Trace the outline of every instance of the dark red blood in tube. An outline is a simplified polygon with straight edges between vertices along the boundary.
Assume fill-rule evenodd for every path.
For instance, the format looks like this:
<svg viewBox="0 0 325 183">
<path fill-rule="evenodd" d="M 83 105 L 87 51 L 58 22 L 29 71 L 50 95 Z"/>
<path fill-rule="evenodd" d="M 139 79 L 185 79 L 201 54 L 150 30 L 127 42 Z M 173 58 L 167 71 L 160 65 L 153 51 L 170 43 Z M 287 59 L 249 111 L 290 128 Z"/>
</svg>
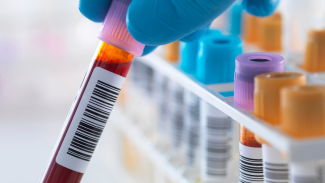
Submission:
<svg viewBox="0 0 325 183">
<path fill-rule="evenodd" d="M 126 77 L 126 76 L 131 65 L 132 61 L 134 57 L 133 55 L 118 48 L 108 44 L 104 42 L 102 42 L 95 61 L 91 67 L 90 74 L 84 80 L 85 84 L 81 89 L 80 95 L 76 97 L 77 102 L 76 106 L 72 110 L 72 114 L 67 124 L 64 128 L 64 133 L 61 139 L 59 139 L 59 144 L 55 151 L 54 155 L 51 160 L 42 178 L 41 183 L 78 183 L 81 181 L 83 174 L 69 169 L 62 166 L 56 163 L 56 158 L 70 125 L 73 118 L 77 109 L 83 94 L 87 86 L 89 80 L 95 67 L 100 67 L 121 76 Z"/>
</svg>

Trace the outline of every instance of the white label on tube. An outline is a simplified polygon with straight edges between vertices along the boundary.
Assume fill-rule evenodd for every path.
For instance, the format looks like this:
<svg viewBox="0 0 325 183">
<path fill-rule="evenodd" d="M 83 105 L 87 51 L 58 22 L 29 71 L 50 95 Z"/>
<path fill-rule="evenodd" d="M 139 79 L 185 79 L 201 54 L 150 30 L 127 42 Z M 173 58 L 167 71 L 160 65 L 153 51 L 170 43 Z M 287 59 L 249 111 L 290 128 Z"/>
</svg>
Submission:
<svg viewBox="0 0 325 183">
<path fill-rule="evenodd" d="M 191 166 L 195 166 L 196 163 L 199 162 L 197 157 L 198 157 L 199 150 L 198 152 L 199 144 L 200 140 L 200 98 L 191 92 L 187 90 L 185 90 L 184 99 L 184 104 L 185 102 L 184 109 L 185 131 L 185 136 L 184 138 L 186 146 L 186 161 L 187 165 Z"/>
<path fill-rule="evenodd" d="M 233 123 L 231 118 L 215 107 L 208 103 L 202 100 L 201 105 L 201 117 L 202 127 L 202 147 L 201 147 L 203 158 L 201 162 L 202 166 L 201 174 L 203 182 L 209 182 L 209 181 L 229 178 L 232 173 L 230 170 L 231 168 L 231 163 L 233 163 L 233 152 L 232 148 L 234 138 L 233 137 Z"/>
<path fill-rule="evenodd" d="M 319 175 L 319 169 L 318 165 L 316 161 L 312 161 L 308 162 L 294 162 L 290 163 L 290 179 L 292 183 L 318 183 Z"/>
<path fill-rule="evenodd" d="M 93 71 L 79 104 L 63 142 L 56 158 L 57 163 L 67 168 L 81 173 L 85 172 L 103 130 L 113 108 L 116 100 L 124 82 L 125 78 L 97 66 Z"/>
<path fill-rule="evenodd" d="M 168 114 L 168 122 L 169 120 L 168 129 L 169 137 L 174 148 L 176 149 L 180 147 L 182 142 L 183 142 L 184 130 L 184 88 L 176 83 L 174 82 L 169 82 L 168 85 L 169 89 L 168 87 L 170 93 L 168 95 L 170 102 L 169 101 Z"/>
<path fill-rule="evenodd" d="M 281 156 L 281 152 L 280 152 L 276 149 L 274 147 L 263 144 L 262 147 L 263 156 L 264 176 L 265 182 L 273 182 L 275 183 L 280 182 L 278 183 L 288 182 L 289 177 L 288 172 L 288 165 L 286 160 Z"/>
<path fill-rule="evenodd" d="M 262 148 L 249 147 L 239 143 L 239 182 L 245 182 L 262 183 L 264 182 L 263 173 L 262 151 Z"/>
</svg>

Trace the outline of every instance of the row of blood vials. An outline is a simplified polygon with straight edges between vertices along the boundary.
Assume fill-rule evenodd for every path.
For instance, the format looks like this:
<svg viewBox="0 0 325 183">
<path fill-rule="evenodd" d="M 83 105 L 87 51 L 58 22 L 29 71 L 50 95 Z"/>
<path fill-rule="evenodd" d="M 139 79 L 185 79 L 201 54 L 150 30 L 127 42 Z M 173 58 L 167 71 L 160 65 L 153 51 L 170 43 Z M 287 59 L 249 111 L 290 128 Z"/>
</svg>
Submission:
<svg viewBox="0 0 325 183">
<path fill-rule="evenodd" d="M 244 52 L 265 51 L 284 55 L 286 59 L 286 63 L 302 69 L 310 73 L 325 72 L 325 54 L 323 51 L 325 43 L 325 1 L 319 0 L 304 1 L 300 0 L 296 1 L 292 0 L 282 1 L 282 7 L 272 15 L 265 18 L 256 17 L 245 13 L 243 19 L 243 38 L 245 42 Z"/>
<path fill-rule="evenodd" d="M 131 79 L 128 87 L 127 99 L 124 104 L 127 113 L 142 132 L 163 155 L 168 159 L 169 163 L 183 171 L 183 176 L 190 182 L 212 182 L 216 181 L 227 182 L 269 182 L 304 182 L 322 182 L 324 164 L 317 162 L 287 162 L 285 155 L 272 146 L 266 141 L 256 136 L 244 126 L 240 126 L 224 113 L 176 83 L 163 74 L 136 60 L 132 65 Z M 177 42 L 167 45 L 165 59 L 174 64 L 179 60 L 178 66 L 186 74 L 222 95 L 231 99 L 239 106 L 246 110 L 251 111 L 258 117 L 271 124 L 277 126 L 285 133 L 296 138 L 307 138 L 325 136 L 325 86 L 306 86 L 306 76 L 300 73 L 284 72 L 284 57 L 275 54 L 258 52 L 242 54 L 242 42 L 238 37 L 225 35 L 215 30 L 210 30 L 200 40 L 181 44 Z M 123 143 L 126 167 L 131 172 L 138 168 L 135 159 L 141 162 L 144 158 L 147 163 L 151 163 L 143 157 L 129 157 L 136 147 L 131 140 L 125 137 Z M 142 182 L 156 182 L 150 171 L 140 173 Z M 180 58 L 177 56 L 180 47 Z M 129 164 L 132 158 L 133 166 Z"/>
</svg>

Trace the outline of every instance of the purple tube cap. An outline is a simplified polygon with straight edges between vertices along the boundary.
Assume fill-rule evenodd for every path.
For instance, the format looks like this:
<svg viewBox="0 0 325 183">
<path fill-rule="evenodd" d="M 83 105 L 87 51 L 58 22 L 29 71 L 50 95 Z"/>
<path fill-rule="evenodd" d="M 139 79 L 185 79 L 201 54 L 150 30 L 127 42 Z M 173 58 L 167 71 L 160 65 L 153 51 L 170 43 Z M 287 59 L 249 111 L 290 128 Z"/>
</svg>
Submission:
<svg viewBox="0 0 325 183">
<path fill-rule="evenodd" d="M 236 67 L 235 72 L 238 73 L 245 75 L 254 75 L 255 77 L 255 73 L 261 74 L 266 71 L 275 72 L 279 72 L 284 71 L 284 58 L 281 56 L 276 54 L 263 52 L 254 52 L 252 53 L 248 53 L 242 54 L 236 57 Z M 258 72 L 262 72 L 262 73 L 258 73 Z"/>
<path fill-rule="evenodd" d="M 253 101 L 254 93 L 254 77 L 260 74 L 274 72 L 284 72 L 284 58 L 279 55 L 271 53 L 259 52 L 255 52 L 249 53 L 242 54 L 236 57 L 236 63 L 234 83 L 234 102 L 241 107 L 247 110 L 254 110 L 254 99 Z"/>
<path fill-rule="evenodd" d="M 135 40 L 130 34 L 127 28 L 126 23 L 126 15 L 128 7 L 132 0 L 113 0 L 106 15 L 105 19 L 100 30 L 98 37 L 101 40 L 105 42 L 121 49 L 136 56 L 141 56 L 143 52 L 145 45 Z"/>
</svg>

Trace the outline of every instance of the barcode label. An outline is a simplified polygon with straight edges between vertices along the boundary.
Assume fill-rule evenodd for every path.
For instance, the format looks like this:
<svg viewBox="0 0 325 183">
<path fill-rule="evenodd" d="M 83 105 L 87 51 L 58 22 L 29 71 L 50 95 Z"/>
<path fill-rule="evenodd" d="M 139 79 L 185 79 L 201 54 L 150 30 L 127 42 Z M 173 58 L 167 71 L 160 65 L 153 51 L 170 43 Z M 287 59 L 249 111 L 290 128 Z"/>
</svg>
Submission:
<svg viewBox="0 0 325 183">
<path fill-rule="evenodd" d="M 91 158 L 108 119 L 112 110 L 121 88 L 126 78 L 113 73 L 99 67 L 96 67 L 93 72 L 85 90 L 67 133 L 58 154 L 56 158 L 56 162 L 61 165 L 72 170 L 82 173 L 84 173 Z"/>
<path fill-rule="evenodd" d="M 290 163 L 290 179 L 291 183 L 320 183 L 319 177 L 320 179 L 319 170 L 319 166 L 317 162 L 313 161 L 309 162 L 294 162 Z"/>
<path fill-rule="evenodd" d="M 156 84 L 154 94 L 155 92 L 155 96 L 156 102 L 158 106 L 158 128 L 159 132 L 164 133 L 166 132 L 166 127 L 167 129 L 166 122 L 166 118 L 168 114 L 167 110 L 168 108 L 168 102 L 166 101 L 168 89 L 168 79 L 164 76 L 158 72 L 155 72 L 155 77 L 154 79 Z"/>
<path fill-rule="evenodd" d="M 289 182 L 288 164 L 285 159 L 281 156 L 281 152 L 280 152 L 276 149 L 273 147 L 264 144 L 262 145 L 263 159 L 264 175 L 264 179 L 266 183 L 280 183 Z"/>
<path fill-rule="evenodd" d="M 258 183 L 263 183 L 264 181 L 263 175 L 262 148 L 259 148 L 249 147 L 239 143 L 239 182 L 242 183 L 253 183 L 251 182 Z"/>
<path fill-rule="evenodd" d="M 154 71 L 152 68 L 145 64 L 141 62 L 140 62 L 136 59 L 135 59 L 132 64 L 131 69 L 131 79 L 134 84 L 133 87 L 138 89 L 141 92 L 143 92 L 144 96 L 150 96 L 152 95 L 153 85 L 153 79 Z"/>
<path fill-rule="evenodd" d="M 204 181 L 219 179 L 224 179 L 229 177 L 232 172 L 230 172 L 231 164 L 233 159 L 232 155 L 233 151 L 232 147 L 233 141 L 233 123 L 230 117 L 229 117 L 221 111 L 213 106 L 205 102 L 201 102 L 201 110 L 202 132 L 202 153 L 203 157 L 202 176 Z"/>
<path fill-rule="evenodd" d="M 198 163 L 198 158 L 197 160 L 198 155 L 199 149 L 198 150 L 200 139 L 200 98 L 196 96 L 196 95 L 189 91 L 185 91 L 185 106 L 184 104 L 185 112 L 185 132 L 186 154 L 186 161 L 187 165 L 192 166 L 197 163 Z"/>
<path fill-rule="evenodd" d="M 183 140 L 184 128 L 184 90 L 181 86 L 176 83 L 172 82 L 169 82 L 169 90 L 170 106 L 168 110 L 169 119 L 168 120 L 170 124 L 169 125 L 169 131 L 171 142 L 174 148 L 179 148 Z"/>
<path fill-rule="evenodd" d="M 232 123 L 230 117 L 222 118 L 208 117 L 207 120 L 206 133 L 207 137 L 206 142 L 206 150 L 207 174 L 211 176 L 222 177 L 228 176 L 227 168 L 229 167 L 228 162 L 231 157 L 231 147 L 232 135 L 231 137 Z"/>
</svg>

